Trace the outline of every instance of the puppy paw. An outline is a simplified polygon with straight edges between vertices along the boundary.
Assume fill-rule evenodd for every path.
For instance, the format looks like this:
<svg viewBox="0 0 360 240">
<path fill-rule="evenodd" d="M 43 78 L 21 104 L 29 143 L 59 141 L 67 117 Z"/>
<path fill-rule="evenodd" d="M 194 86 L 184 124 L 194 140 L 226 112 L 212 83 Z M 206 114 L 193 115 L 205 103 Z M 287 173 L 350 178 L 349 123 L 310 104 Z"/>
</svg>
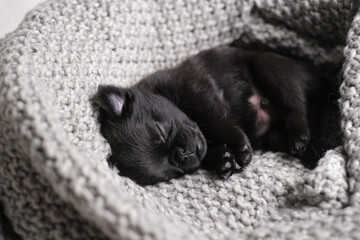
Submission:
<svg viewBox="0 0 360 240">
<path fill-rule="evenodd" d="M 221 155 L 219 159 L 219 163 L 217 168 L 216 171 L 217 176 L 222 179 L 226 179 L 230 177 L 234 172 L 236 168 L 236 163 L 234 157 L 230 152 L 226 145 L 223 145 L 221 151 Z"/>
<path fill-rule="evenodd" d="M 245 167 L 252 161 L 252 157 L 253 151 L 249 141 L 246 137 L 243 142 L 237 146 L 232 149 L 233 154 L 234 152 L 235 158 L 235 159 L 238 165 L 243 168 L 244 167 Z"/>
<path fill-rule="evenodd" d="M 202 167 L 210 171 L 215 173 L 218 177 L 222 179 L 226 179 L 230 177 L 234 172 L 236 169 L 237 164 L 236 163 L 234 156 L 226 144 L 222 145 L 214 146 L 210 148 L 209 147 L 207 154 L 203 163 L 202 162 Z"/>
</svg>

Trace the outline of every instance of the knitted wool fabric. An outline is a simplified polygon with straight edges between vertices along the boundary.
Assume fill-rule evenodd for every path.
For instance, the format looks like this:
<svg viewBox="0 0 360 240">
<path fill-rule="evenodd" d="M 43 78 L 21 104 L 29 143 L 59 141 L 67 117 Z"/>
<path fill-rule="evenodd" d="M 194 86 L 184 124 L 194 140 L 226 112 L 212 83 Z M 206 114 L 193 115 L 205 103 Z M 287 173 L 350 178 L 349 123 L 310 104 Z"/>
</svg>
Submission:
<svg viewBox="0 0 360 240">
<path fill-rule="evenodd" d="M 360 16 L 357 1 L 345 0 L 201 0 L 121 0 L 51 0 L 42 4 L 28 14 L 18 29 L 0 41 L 0 200 L 17 233 L 25 239 L 169 239 L 173 240 L 224 239 L 335 239 L 358 238 L 360 234 L 360 63 Z M 109 146 L 99 132 L 97 113 L 93 108 L 91 99 L 96 92 L 99 84 L 115 84 L 121 86 L 129 86 L 155 70 L 171 66 L 204 49 L 233 42 L 243 47 L 270 50 L 311 61 L 322 71 L 329 81 L 341 81 L 340 117 L 342 126 L 337 128 L 337 116 L 331 109 L 324 114 L 324 141 L 335 147 L 326 153 L 314 170 L 305 169 L 296 159 L 281 153 L 257 153 L 249 167 L 242 174 L 236 174 L 224 182 L 202 170 L 182 178 L 148 187 L 140 187 L 127 178 L 119 176 L 106 162 Z M 335 133 L 340 129 L 340 137 Z"/>
</svg>

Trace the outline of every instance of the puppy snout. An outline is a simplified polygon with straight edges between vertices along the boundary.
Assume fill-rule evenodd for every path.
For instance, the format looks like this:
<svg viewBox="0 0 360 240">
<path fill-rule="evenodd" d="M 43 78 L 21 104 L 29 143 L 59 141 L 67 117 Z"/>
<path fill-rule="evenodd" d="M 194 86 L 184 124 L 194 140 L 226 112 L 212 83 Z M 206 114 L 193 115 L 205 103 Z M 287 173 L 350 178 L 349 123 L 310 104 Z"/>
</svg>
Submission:
<svg viewBox="0 0 360 240">
<path fill-rule="evenodd" d="M 184 148 L 179 147 L 177 150 L 176 154 L 176 158 L 177 158 L 179 162 L 184 162 L 190 160 L 192 160 L 193 159 L 195 155 L 195 151 L 191 151 L 183 149 Z"/>
</svg>

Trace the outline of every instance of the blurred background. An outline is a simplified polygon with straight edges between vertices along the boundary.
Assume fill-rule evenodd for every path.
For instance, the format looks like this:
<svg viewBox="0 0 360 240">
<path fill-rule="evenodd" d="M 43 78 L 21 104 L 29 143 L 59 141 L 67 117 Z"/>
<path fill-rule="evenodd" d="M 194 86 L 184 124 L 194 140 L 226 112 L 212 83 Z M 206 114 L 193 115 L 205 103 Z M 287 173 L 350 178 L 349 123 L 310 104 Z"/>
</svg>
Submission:
<svg viewBox="0 0 360 240">
<path fill-rule="evenodd" d="M 0 0 L 0 38 L 4 37 L 6 33 L 8 33 L 14 30 L 20 24 L 24 17 L 26 13 L 37 5 L 42 2 L 44 2 L 44 0 Z"/>
</svg>

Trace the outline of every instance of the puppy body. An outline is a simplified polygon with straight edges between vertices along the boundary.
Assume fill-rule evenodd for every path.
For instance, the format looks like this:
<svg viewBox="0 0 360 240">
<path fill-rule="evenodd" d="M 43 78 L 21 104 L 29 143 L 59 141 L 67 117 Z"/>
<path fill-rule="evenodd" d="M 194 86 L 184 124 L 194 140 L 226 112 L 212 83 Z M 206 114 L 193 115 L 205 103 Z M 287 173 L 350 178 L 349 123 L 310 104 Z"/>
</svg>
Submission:
<svg viewBox="0 0 360 240">
<path fill-rule="evenodd" d="M 237 164 L 242 168 L 251 162 L 252 148 L 277 151 L 282 151 L 308 159 L 314 164 L 315 158 L 311 149 L 307 147 L 311 139 L 318 139 L 318 112 L 322 106 L 321 81 L 317 78 L 302 63 L 271 53 L 246 51 L 241 49 L 228 47 L 219 47 L 201 52 L 173 68 L 159 71 L 146 77 L 133 87 L 126 89 L 109 86 L 100 86 L 98 94 L 100 105 L 100 121 L 102 134 L 109 141 L 112 151 L 110 159 L 118 168 L 121 174 L 128 176 L 141 184 L 151 184 L 181 176 L 196 169 L 201 166 L 209 170 L 216 172 L 218 176 L 225 178 L 232 174 Z"/>
</svg>

